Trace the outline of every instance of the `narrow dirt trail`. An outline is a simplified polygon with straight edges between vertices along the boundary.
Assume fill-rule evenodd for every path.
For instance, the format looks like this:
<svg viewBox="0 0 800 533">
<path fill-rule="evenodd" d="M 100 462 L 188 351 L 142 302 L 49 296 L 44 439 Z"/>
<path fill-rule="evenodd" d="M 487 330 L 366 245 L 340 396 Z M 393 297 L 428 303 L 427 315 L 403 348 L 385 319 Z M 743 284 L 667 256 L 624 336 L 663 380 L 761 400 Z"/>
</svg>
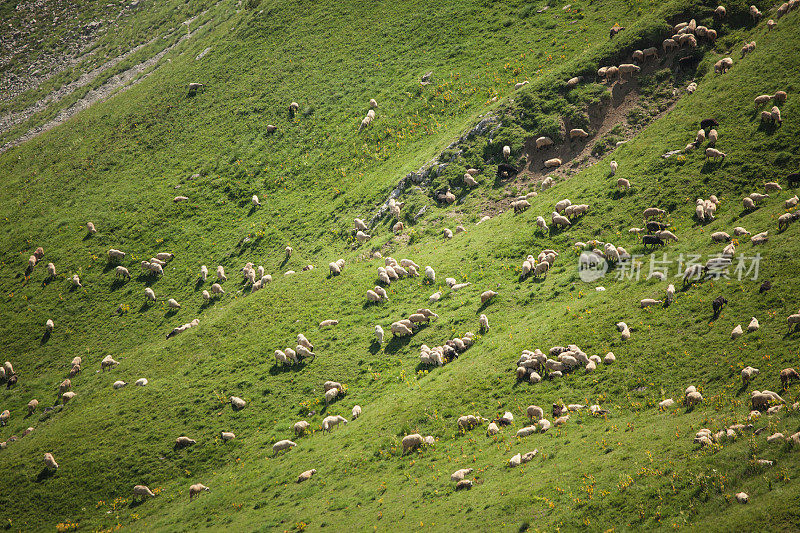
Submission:
<svg viewBox="0 0 800 533">
<path fill-rule="evenodd" d="M 68 107 L 62 110 L 54 117 L 44 124 L 31 129 L 19 137 L 0 146 L 0 154 L 62 124 L 77 114 L 97 103 L 102 102 L 115 95 L 120 94 L 141 82 L 154 72 L 162 58 L 180 44 L 191 38 L 208 24 L 208 22 L 189 33 L 183 35 L 174 43 L 152 57 L 110 78 L 99 87 L 91 90 L 83 97 Z M 124 59 L 123 54 L 115 64 Z M 83 86 L 92 82 L 88 79 Z M 99 71 L 92 79 L 96 78 L 100 73 Z M 127 53 L 128 57 L 135 49 Z M 51 100 L 52 103 L 58 100 Z"/>
</svg>

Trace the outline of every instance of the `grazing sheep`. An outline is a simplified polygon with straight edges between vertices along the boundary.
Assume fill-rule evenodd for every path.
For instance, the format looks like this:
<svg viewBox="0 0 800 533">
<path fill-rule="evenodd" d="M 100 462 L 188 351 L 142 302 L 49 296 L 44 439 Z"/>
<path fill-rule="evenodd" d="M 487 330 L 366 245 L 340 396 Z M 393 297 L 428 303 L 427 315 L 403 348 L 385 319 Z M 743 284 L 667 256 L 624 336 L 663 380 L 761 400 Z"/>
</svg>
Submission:
<svg viewBox="0 0 800 533">
<path fill-rule="evenodd" d="M 35 399 L 30 400 L 27 405 L 28 411 L 28 415 L 29 415 L 33 414 L 38 407 L 39 402 Z"/>
<path fill-rule="evenodd" d="M 750 322 L 747 328 L 748 333 L 754 332 L 758 330 L 760 326 L 758 320 L 754 317 L 752 317 Z"/>
<path fill-rule="evenodd" d="M 46 468 L 51 469 L 58 469 L 59 467 L 58 463 L 55 460 L 52 454 L 50 453 L 45 453 L 44 456 L 44 463 Z"/>
<path fill-rule="evenodd" d="M 185 436 L 182 436 L 175 439 L 175 448 L 179 450 L 183 448 L 186 448 L 190 446 L 194 446 L 198 442 L 195 440 Z"/>
<path fill-rule="evenodd" d="M 136 386 L 145 386 L 149 383 L 147 379 L 145 378 L 139 378 L 135 383 Z"/>
<path fill-rule="evenodd" d="M 663 303 L 662 300 L 657 300 L 649 298 L 645 299 L 640 300 L 640 306 L 641 308 L 645 308 Z"/>
<path fill-rule="evenodd" d="M 145 296 L 146 300 L 155 301 L 156 301 L 156 297 L 155 293 L 153 289 L 149 287 L 146 287 L 144 293 L 145 291 Z"/>
<path fill-rule="evenodd" d="M 65 405 L 77 395 L 74 391 L 69 391 L 61 395 L 61 398 L 64 405 Z"/>
<path fill-rule="evenodd" d="M 303 436 L 308 429 L 309 429 L 310 425 L 307 421 L 300 421 L 295 423 L 293 427 L 296 438 L 297 437 Z"/>
<path fill-rule="evenodd" d="M 665 410 L 671 407 L 675 404 L 674 400 L 670 398 L 671 399 L 666 399 L 658 403 L 660 411 L 661 410 Z"/>
<path fill-rule="evenodd" d="M 743 492 L 741 492 L 736 494 L 736 498 L 738 503 L 743 504 L 747 504 L 749 501 L 749 495 Z"/>
<path fill-rule="evenodd" d="M 299 475 L 297 480 L 296 483 L 300 483 L 309 480 L 317 471 L 316 469 L 312 469 L 303 472 Z"/>
<path fill-rule="evenodd" d="M 234 411 L 238 411 L 242 409 L 246 406 L 246 402 L 242 398 L 234 396 L 231 396 L 229 400 L 231 404 Z"/>
<path fill-rule="evenodd" d="M 741 326 L 742 325 L 738 325 L 732 330 L 731 335 L 731 339 L 736 339 L 742 336 L 743 334 L 743 330 Z"/>
<path fill-rule="evenodd" d="M 52 332 L 54 328 L 54 323 L 51 318 L 46 321 L 45 328 L 45 329 L 48 334 Z"/>
<path fill-rule="evenodd" d="M 404 437 L 401 442 L 402 446 L 402 453 L 404 454 L 409 451 L 413 451 L 415 449 L 424 444 L 424 438 L 419 434 L 412 434 Z"/>
<path fill-rule="evenodd" d="M 508 161 L 511 155 L 511 150 L 510 146 L 506 145 L 502 147 L 502 150 L 503 156 L 506 161 Z"/>
<path fill-rule="evenodd" d="M 481 303 L 484 304 L 489 300 L 498 294 L 498 293 L 494 291 L 489 290 L 484 292 L 481 295 Z"/>
<path fill-rule="evenodd" d="M 770 95 L 761 95 L 756 97 L 754 101 L 756 105 L 762 105 L 766 103 L 774 97 Z M 745 49 L 746 47 L 747 49 L 749 45 L 744 45 L 746 46 L 742 48 L 743 57 L 744 57 Z"/>
<path fill-rule="evenodd" d="M 536 148 L 539 149 L 545 148 L 552 145 L 553 143 L 552 139 L 549 139 L 551 138 L 545 136 L 541 136 L 536 139 Z"/>
<path fill-rule="evenodd" d="M 171 298 L 167 300 L 168 308 L 173 309 L 179 309 L 182 307 L 181 306 L 175 299 Z"/>
<path fill-rule="evenodd" d="M 147 486 L 143 485 L 135 485 L 132 490 L 134 502 L 138 497 L 142 497 L 142 499 L 146 499 L 148 497 L 155 497 L 155 495 Z"/>
<path fill-rule="evenodd" d="M 224 442 L 235 439 L 235 434 L 232 432 L 227 432 L 223 431 L 222 433 L 221 431 L 221 437 Z"/>
<path fill-rule="evenodd" d="M 767 23 L 768 30 L 770 30 L 774 29 L 777 25 L 777 24 L 773 19 L 769 19 Z"/>
<path fill-rule="evenodd" d="M 760 233 L 751 237 L 751 242 L 753 245 L 757 245 L 764 244 L 768 239 L 768 231 L 767 231 Z"/>
<path fill-rule="evenodd" d="M 199 484 L 194 484 L 190 486 L 189 491 L 190 502 L 198 495 L 204 491 L 211 491 L 207 486 L 197 483 Z"/>
<path fill-rule="evenodd" d="M 549 159 L 544 162 L 544 166 L 547 168 L 553 168 L 558 167 L 562 165 L 562 160 L 559 158 L 551 158 L 553 159 Z"/>
<path fill-rule="evenodd" d="M 724 6 L 720 5 L 715 9 L 713 14 L 715 18 L 721 19 L 726 17 L 726 10 Z"/>
<path fill-rule="evenodd" d="M 348 422 L 345 418 L 339 415 L 332 415 L 324 418 L 322 424 L 323 433 L 330 432 L 332 428 L 337 426 L 341 423 L 347 424 Z"/>
<path fill-rule="evenodd" d="M 175 196 L 173 200 L 174 203 L 178 203 L 183 202 L 188 200 L 189 198 L 185 196 Z"/>
<path fill-rule="evenodd" d="M 358 405 L 357 405 L 353 407 L 352 412 L 352 419 L 355 420 L 360 417 L 362 412 L 362 408 Z"/>
<path fill-rule="evenodd" d="M 777 106 L 773 106 L 770 113 L 771 114 L 772 122 L 781 125 L 782 123 L 781 113 L 780 110 Z"/>
<path fill-rule="evenodd" d="M 279 441 L 274 444 L 272 448 L 275 455 L 279 452 L 289 450 L 298 445 L 291 440 L 285 439 Z"/>
<path fill-rule="evenodd" d="M 458 482 L 465 479 L 464 478 L 468 475 L 473 472 L 473 468 L 463 468 L 465 469 L 460 469 L 452 473 L 450 478 L 452 482 Z"/>
<path fill-rule="evenodd" d="M 787 368 L 780 371 L 779 375 L 781 383 L 783 389 L 786 389 L 790 380 L 800 380 L 800 375 L 792 368 Z"/>
<path fill-rule="evenodd" d="M 9 410 L 7 409 L 0 413 L 0 426 L 5 426 L 10 418 L 11 414 Z"/>
<path fill-rule="evenodd" d="M 479 318 L 479 321 L 480 327 L 482 331 L 488 331 L 489 329 L 489 324 L 488 319 L 485 314 L 481 314 Z"/>
<path fill-rule="evenodd" d="M 570 137 L 570 139 L 581 138 L 585 138 L 589 136 L 589 135 L 585 130 L 577 128 L 573 129 L 571 129 L 569 133 Z"/>
<path fill-rule="evenodd" d="M 92 235 L 96 233 L 97 231 L 95 225 L 91 222 L 87 222 L 86 227 L 88 234 Z"/>
<path fill-rule="evenodd" d="M 251 202 L 254 207 L 259 207 L 262 205 L 261 204 L 257 195 L 253 195 L 251 199 Z"/>
<path fill-rule="evenodd" d="M 101 362 L 101 370 L 104 371 L 108 368 L 115 366 L 119 364 L 119 362 L 113 359 L 111 355 L 107 355 Z"/>
<path fill-rule="evenodd" d="M 759 373 L 759 370 L 750 366 L 746 366 L 741 372 L 741 375 L 743 387 L 746 387 L 751 380 Z"/>
<path fill-rule="evenodd" d="M 705 153 L 706 159 L 710 158 L 715 160 L 718 159 L 724 160 L 726 154 L 714 148 L 706 148 Z"/>
<path fill-rule="evenodd" d="M 787 93 L 784 91 L 777 91 L 772 97 L 776 103 L 784 103 L 787 99 Z"/>
<path fill-rule="evenodd" d="M 127 384 L 126 382 L 119 380 L 117 381 L 115 381 L 112 385 L 112 387 L 116 390 L 120 389 L 126 386 Z"/>
<path fill-rule="evenodd" d="M 727 72 L 733 65 L 733 60 L 729 56 L 725 58 L 721 59 L 715 63 L 714 68 L 715 73 L 722 74 Z"/>
<path fill-rule="evenodd" d="M 224 267 L 221 265 L 217 267 L 216 272 L 217 279 L 223 282 L 227 281 L 227 277 L 225 274 Z"/>
</svg>

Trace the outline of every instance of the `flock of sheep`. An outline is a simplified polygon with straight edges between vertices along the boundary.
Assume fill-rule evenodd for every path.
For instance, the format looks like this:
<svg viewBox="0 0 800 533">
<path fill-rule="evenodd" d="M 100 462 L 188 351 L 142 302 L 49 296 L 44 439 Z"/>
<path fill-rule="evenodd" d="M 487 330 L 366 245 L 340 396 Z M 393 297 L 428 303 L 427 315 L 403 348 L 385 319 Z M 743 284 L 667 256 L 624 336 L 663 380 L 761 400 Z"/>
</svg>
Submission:
<svg viewBox="0 0 800 533">
<path fill-rule="evenodd" d="M 516 364 L 516 380 L 539 384 L 543 378 L 556 379 L 583 366 L 586 373 L 594 372 L 600 364 L 611 365 L 617 361 L 613 353 L 589 356 L 575 344 L 551 347 L 547 355 L 538 349 L 524 350 Z M 366 291 L 367 302 L 378 304 L 389 300 L 385 287 L 405 278 L 423 277 L 425 283 L 435 284 L 436 273 L 430 265 L 422 268 L 412 260 L 387 257 L 377 270 L 379 284 Z M 572 412 L 585 410 L 593 416 L 603 416 L 609 412 L 598 405 L 553 405 L 554 423 L 545 418 L 543 408 L 532 405 L 525 410 L 531 424 L 518 429 L 515 434 L 519 439 L 566 424 Z M 629 233 L 641 236 L 645 246 L 662 246 L 679 238 L 668 229 L 667 212 L 653 206 L 643 211 L 645 228 L 631 228 Z M 456 359 L 476 342 L 473 332 L 468 332 L 462 337 L 455 337 L 436 347 L 420 346 L 420 364 L 441 366 Z M 684 46 L 696 47 L 699 39 L 716 40 L 717 31 L 698 25 L 694 19 L 674 26 L 675 34 L 661 43 L 664 54 Z M 690 266 L 684 273 L 684 281 L 700 280 L 705 274 L 730 265 L 737 248 L 730 234 L 720 231 L 711 234 L 711 241 L 726 244 L 719 257 L 703 265 Z M 632 62 L 600 68 L 597 75 L 610 82 L 641 71 L 639 65 L 658 58 L 657 47 L 633 51 Z M 723 159 L 727 155 L 717 149 L 719 123 L 712 119 L 705 119 L 692 142 L 685 147 L 686 153 L 707 143 L 706 158 Z M 520 278 L 546 276 L 560 254 L 553 249 L 544 249 L 535 257 L 529 254 L 522 262 Z M 295 348 L 274 351 L 277 366 L 292 365 L 316 358 L 313 344 L 300 332 Z M 749 420 L 755 421 L 763 411 L 774 415 L 787 402 L 775 392 L 752 390 Z M 397 337 L 409 336 L 438 315 L 427 308 L 420 308 L 406 318 L 390 323 L 390 332 Z M 569 227 L 591 207 L 564 199 L 555 204 L 550 220 L 553 227 Z M 612 263 L 628 260 L 631 256 L 623 247 L 594 240 L 574 243 L 577 250 L 588 250 Z M 750 424 L 735 424 L 715 432 L 705 428 L 696 433 L 695 442 L 705 447 L 748 431 L 761 433 Z M 788 99 L 785 90 L 755 98 L 756 106 L 775 101 L 771 110 L 761 112 L 761 122 L 782 125 L 779 105 Z M 249 262 L 241 270 L 245 284 L 255 293 L 271 282 L 273 277 Z M 695 216 L 700 224 L 713 221 L 721 202 L 715 195 L 696 201 Z M 72 381 L 81 371 L 82 357 L 71 360 L 69 375 L 57 387 L 63 405 L 75 398 Z M 173 253 L 161 252 L 139 265 L 146 276 L 164 276 L 164 267 L 175 258 Z M 436 443 L 435 437 L 415 433 L 404 436 L 400 442 L 403 454 Z M 127 253 L 111 248 L 107 253 L 109 263 L 114 265 L 114 276 L 131 282 L 130 270 L 121 264 Z M 216 282 L 201 293 L 205 302 L 225 294 L 222 284 L 228 280 L 222 265 L 216 267 Z M 766 194 L 754 193 L 743 199 L 744 209 L 751 210 L 782 187 L 776 182 L 765 183 Z M 323 384 L 326 406 L 346 394 L 347 387 L 333 380 Z M 471 468 L 462 468 L 451 474 L 456 490 L 472 488 Z M 675 286 L 669 283 L 663 299 L 648 298 L 640 301 L 640 308 L 671 304 L 675 297 Z M 492 437 L 514 422 L 513 414 L 508 412 L 488 424 L 487 434 Z M 489 420 L 473 414 L 457 418 L 458 431 L 469 431 Z M 349 420 L 339 415 L 328 415 L 321 421 L 322 433 L 328 433 Z M 704 402 L 702 394 L 692 385 L 684 391 L 683 404 L 690 407 Z M 387 209 L 397 221 L 392 228 L 395 233 L 405 229 L 399 218 L 403 204 L 391 198 Z M 8 360 L 0 369 L 0 377 L 11 389 L 19 378 Z M 362 244 L 370 239 L 369 227 L 361 218 L 354 219 L 355 238 Z M 512 468 L 533 460 L 538 450 L 515 454 L 507 463 Z M 537 196 L 535 192 L 515 199 L 511 206 L 517 214 L 531 207 L 529 200 Z M 779 376 L 783 389 L 800 376 L 793 368 L 782 369 Z M 30 275 L 45 255 L 41 246 L 29 257 L 26 274 Z M 758 369 L 748 366 L 740 372 L 744 388 L 760 375 Z M 309 422 L 302 420 L 293 424 L 294 436 L 298 440 L 312 430 Z M 378 103 L 371 98 L 367 115 L 361 121 L 359 131 L 371 125 Z M 273 444 L 274 454 L 291 450 L 299 444 L 286 438 Z M 786 438 L 778 432 L 766 438 L 768 442 L 792 441 L 800 446 L 800 431 Z M 477 169 L 469 169 L 462 179 L 469 188 L 479 186 Z M 346 263 L 343 258 L 329 264 L 330 277 L 341 276 Z M 779 231 L 800 217 L 792 211 L 778 217 Z M 717 61 L 714 70 L 722 75 L 734 65 L 731 57 Z M 133 498 L 156 496 L 146 485 L 133 486 Z M 121 364 L 108 354 L 99 364 L 103 373 Z M 195 445 L 197 441 L 186 436 L 176 438 L 176 450 Z M 167 338 L 199 325 L 198 319 L 172 329 Z M 238 412 L 248 405 L 244 399 L 230 395 L 231 408 Z M 446 277 L 446 285 L 454 292 L 471 285 Z M 800 0 L 793 0 L 779 7 L 777 18 L 797 7 Z M 537 137 L 536 148 L 543 151 L 554 144 L 548 136 Z M 60 467 L 51 453 L 44 453 L 44 467 L 54 470 Z M 623 340 L 630 339 L 630 329 L 624 321 L 615 324 Z M 750 237 L 752 245 L 764 244 L 768 238 L 767 230 Z M 190 500 L 210 488 L 194 483 L 189 489 Z M 570 129 L 569 139 L 581 139 L 590 136 L 584 129 Z M 386 340 L 382 325 L 374 325 L 374 336 L 380 345 Z M 309 480 L 318 471 L 312 468 L 298 475 L 297 484 Z M 786 318 L 790 327 L 800 328 L 800 311 Z M 452 203 L 457 199 L 449 189 L 437 198 L 444 203 Z M 541 215 L 535 219 L 538 230 L 550 232 L 546 219 Z M 483 306 L 498 294 L 488 289 L 479 296 Z M 630 180 L 619 178 L 615 186 L 623 192 L 631 188 Z M 154 290 L 148 286 L 143 291 L 147 302 L 158 301 Z M 563 162 L 557 157 L 544 161 L 545 168 L 556 168 Z M 209 269 L 201 265 L 198 283 L 208 282 Z M 27 403 L 28 415 L 37 411 L 40 402 L 34 398 Z M 746 332 L 756 332 L 760 326 L 757 318 L 752 316 Z M 661 401 L 658 408 L 665 411 L 677 403 L 671 398 Z M 490 329 L 487 315 L 479 315 L 480 331 Z M 45 323 L 45 335 L 52 335 L 56 326 L 51 318 Z M 722 296 L 714 302 L 715 317 L 727 301 Z M 7 409 L 0 413 L 0 425 L 6 425 L 12 415 Z M 58 276 L 54 263 L 47 263 L 48 280 Z M 550 188 L 555 181 L 549 176 L 539 186 L 542 192 Z M 225 443 L 236 438 L 233 432 L 221 431 L 220 437 Z M 786 211 L 797 207 L 798 196 L 785 201 Z M 741 324 L 730 333 L 733 340 L 745 334 Z M 69 278 L 73 287 L 84 287 L 77 273 Z M 721 5 L 714 11 L 715 18 L 724 18 L 727 10 Z M 742 47 L 742 58 L 755 48 L 755 41 Z M 173 298 L 166 299 L 169 309 L 180 309 L 181 305 Z M 735 236 L 751 235 L 745 228 L 737 227 L 732 230 Z M 361 406 L 352 407 L 352 421 L 362 416 Z M 320 327 L 336 326 L 338 320 L 331 319 L 320 321 Z M 511 158 L 511 147 L 504 146 L 502 152 L 505 162 Z M 98 231 L 90 221 L 85 227 L 91 236 Z M 443 295 L 437 291 L 428 300 L 435 304 Z M 119 390 L 128 384 L 120 379 L 111 386 Z M 736 500 L 746 504 L 749 495 L 739 493 Z M 800 175 L 790 175 L 789 186 L 800 181 Z M 757 20 L 762 14 L 752 5 L 750 13 Z M 141 377 L 134 384 L 145 387 L 149 380 Z M 289 113 L 298 113 L 299 105 L 293 101 Z M 610 164 L 612 176 L 619 168 L 614 160 Z M 580 77 L 569 80 L 567 86 L 578 85 Z M 261 206 L 259 198 L 252 196 L 253 207 Z M 176 204 L 189 199 L 180 195 L 173 200 Z M 15 436 L 0 445 L 1 449 L 16 440 Z M 446 228 L 444 236 L 451 239 L 454 233 Z M 285 248 L 286 258 L 292 255 L 292 247 Z M 31 426 L 22 433 L 23 437 L 34 430 Z M 379 252 L 373 253 L 374 260 L 382 258 Z M 772 461 L 760 460 L 762 465 L 771 465 Z M 465 230 L 459 225 L 456 234 Z M 695 85 L 686 89 L 694 93 Z M 313 270 L 312 264 L 302 270 Z M 277 129 L 268 125 L 270 133 Z"/>
</svg>

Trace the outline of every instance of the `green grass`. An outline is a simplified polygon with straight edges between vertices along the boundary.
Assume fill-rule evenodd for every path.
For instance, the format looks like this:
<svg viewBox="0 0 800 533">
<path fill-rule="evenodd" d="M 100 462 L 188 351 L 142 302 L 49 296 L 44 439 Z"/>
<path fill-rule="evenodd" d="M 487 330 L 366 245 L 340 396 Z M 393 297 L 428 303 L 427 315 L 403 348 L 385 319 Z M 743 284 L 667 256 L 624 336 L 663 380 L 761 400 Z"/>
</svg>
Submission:
<svg viewBox="0 0 800 533">
<path fill-rule="evenodd" d="M 785 317 L 797 310 L 798 226 L 777 234 L 776 219 L 793 190 L 775 194 L 753 213 L 742 213 L 740 198 L 798 169 L 798 13 L 781 18 L 777 30 L 732 23 L 719 38 L 756 39 L 757 50 L 720 77 L 709 68 L 726 49 L 705 50 L 696 78 L 700 87 L 610 156 L 620 164 L 612 178 L 605 160 L 540 194 L 524 214 L 505 212 L 475 227 L 482 214 L 517 188 L 493 180 L 499 150 L 508 141 L 519 155 L 523 139 L 605 97 L 604 88 L 590 83 L 567 95 L 564 80 L 625 54 L 683 11 L 704 11 L 698 22 L 710 23 L 711 5 L 626 3 L 579 3 L 569 15 L 557 3 L 541 15 L 524 2 L 500 4 L 463 0 L 446 8 L 426 1 L 369 6 L 323 2 L 311 7 L 263 1 L 213 7 L 218 25 L 166 56 L 173 60 L 127 93 L 79 114 L 68 123 L 0 156 L 0 218 L 7 230 L 0 235 L 0 336 L 5 356 L 21 375 L 17 387 L 0 391 L 0 408 L 13 412 L 0 441 L 33 425 L 35 432 L 1 450 L 0 517 L 9 529 L 45 530 L 70 521 L 89 531 L 123 526 L 134 530 L 405 530 L 413 528 L 487 530 L 796 529 L 799 463 L 789 445 L 766 445 L 765 435 L 800 429 L 796 410 L 760 419 L 768 430 L 704 452 L 691 443 L 695 431 L 744 421 L 749 411 L 748 392 L 740 390 L 739 370 L 749 364 L 762 370 L 749 389 L 779 389 L 778 370 L 797 364 L 797 334 L 787 334 Z M 769 228 L 771 240 L 759 250 L 742 240 L 737 254 L 763 256 L 759 281 L 708 281 L 679 292 L 672 307 L 640 310 L 639 299 L 663 295 L 665 282 L 603 280 L 605 293 L 579 280 L 572 243 L 596 238 L 645 253 L 627 228 L 641 224 L 641 211 L 650 205 L 664 208 L 680 241 L 664 250 L 671 255 L 720 252 L 708 235 L 742 224 L 754 234 Z M 439 153 L 490 109 L 502 118 L 491 144 L 485 135 L 461 143 L 462 154 L 426 189 L 405 191 L 406 214 L 427 206 L 410 245 L 392 235 L 388 218 L 379 221 L 368 244 L 357 246 L 350 231 L 353 217 L 369 218 L 401 178 Z M 534 385 L 514 382 L 514 369 L 521 350 L 576 343 L 589 354 L 616 353 L 617 364 Z M 514 437 L 531 402 L 546 408 L 557 401 L 602 405 L 611 411 L 606 418 L 575 414 L 565 427 L 520 440 Z M 436 268 L 436 285 L 409 278 L 390 285 L 387 304 L 364 305 L 381 261 L 366 259 L 377 246 L 384 254 Z M 439 369 L 418 366 L 419 345 L 433 346 L 477 328 L 482 312 L 492 325 L 461 358 Z M 432 308 L 441 317 L 409 338 L 376 346 L 372 331 L 423 307 L 436 289 L 445 294 Z M 718 118 L 723 164 L 706 163 L 700 151 L 664 160 L 660 154 L 686 145 L 705 116 Z M 590 212 L 565 232 L 537 233 L 534 221 L 562 198 L 591 205 Z M 84 370 L 73 381 L 78 396 L 59 413 L 23 418 L 30 398 L 50 406 L 75 354 L 84 357 Z M 315 344 L 316 361 L 290 371 L 275 367 L 272 352 L 292 344 L 301 331 Z M 491 417 L 512 410 L 517 422 L 492 438 L 481 428 L 459 435 L 454 420 L 469 412 Z M 782 128 L 760 129 L 752 97 L 786 89 Z M 225 297 L 205 307 L 195 281 L 201 264 L 226 267 Z M 433 191 L 448 184 L 461 197 L 460 177 L 470 165 L 483 169 L 481 186 L 451 208 L 435 204 Z M 562 254 L 544 280 L 518 280 L 523 257 L 551 247 Z M 657 402 L 678 397 L 690 383 L 699 386 L 706 400 L 699 408 L 658 413 Z M 249 260 L 276 278 L 266 289 L 251 295 L 237 272 Z M 163 250 L 177 254 L 159 281 L 139 276 L 138 262 Z M 316 430 L 287 453 L 274 458 L 271 449 L 302 418 Z M 693 220 L 694 199 L 711 194 L 722 198 L 716 221 L 701 227 Z M 58 269 L 57 279 L 46 283 L 43 264 L 25 278 L 26 259 L 40 245 Z M 104 256 L 109 247 L 123 249 L 134 279 L 118 283 Z M 435 447 L 401 457 L 401 436 L 417 431 L 438 438 Z M 323 437 L 319 425 L 326 414 L 348 415 L 358 403 L 363 417 Z M 347 384 L 348 394 L 325 409 L 321 385 L 329 378 Z M 472 491 L 455 493 L 449 474 L 466 466 L 474 468 Z M 378 99 L 377 119 L 367 132 L 355 131 L 371 97 Z M 130 503 L 130 489 L 140 482 L 160 493 L 143 504 Z M 536 460 L 515 470 L 504 467 L 510 456 L 539 448 Z M 730 330 L 758 316 L 762 329 L 731 342 Z M 653 99 L 667 82 L 684 88 L 686 79 L 670 74 L 653 80 Z M 199 316 L 201 325 L 167 341 L 166 332 Z M 348 261 L 342 275 L 330 279 L 325 265 L 342 256 Z M 213 489 L 190 504 L 187 486 L 198 481 Z M 52 451 L 61 468 L 43 476 L 41 455 Z M 630 178 L 634 188 L 622 197 L 614 193 L 616 177 Z M 711 301 L 721 294 L 731 303 L 712 321 Z M 445 276 L 474 284 L 455 293 L 443 286 Z M 622 343 L 614 324 L 623 319 L 631 326 L 632 339 Z M 107 353 L 122 363 L 111 372 L 96 372 Z M 440 231 L 462 223 L 468 230 L 446 242 Z M 629 28 L 608 43 L 608 26 L 621 20 Z M 206 90 L 188 98 L 184 88 L 191 80 L 206 83 Z M 173 451 L 174 438 L 186 434 L 199 444 Z M 249 402 L 235 413 L 223 401 L 233 394 Z M 777 466 L 762 470 L 749 463 L 752 457 L 774 459 Z M 314 467 L 318 474 L 305 484 L 294 484 L 297 474 Z M 40 338 L 47 317 L 57 324 L 50 340 Z M 144 306 L 143 289 L 150 285 L 160 301 Z M 730 498 L 742 489 L 752 497 L 746 508 Z M 507 101 L 514 84 L 527 77 L 532 83 Z M 490 288 L 500 294 L 480 307 L 479 293 Z M 418 79 L 432 69 L 434 83 L 420 89 Z M 297 100 L 303 112 L 290 119 L 287 103 Z M 71 274 L 78 272 L 85 288 L 70 290 Z M 84 238 L 88 219 L 98 225 L 98 235 Z M 223 445 L 218 432 L 235 431 L 237 439 Z M 327 317 L 341 320 L 336 328 L 317 328 Z M 175 314 L 165 307 L 171 296 L 183 305 Z M 761 280 L 771 279 L 773 290 L 758 295 Z M 110 385 L 119 378 L 132 383 L 117 392 Z M 251 210 L 251 194 L 258 194 L 264 207 Z M 214 50 L 199 62 L 193 58 L 210 45 Z M 151 381 L 144 389 L 132 385 L 140 376 Z M 727 6 L 733 18 L 747 5 Z M 295 253 L 284 262 L 287 243 Z"/>
</svg>

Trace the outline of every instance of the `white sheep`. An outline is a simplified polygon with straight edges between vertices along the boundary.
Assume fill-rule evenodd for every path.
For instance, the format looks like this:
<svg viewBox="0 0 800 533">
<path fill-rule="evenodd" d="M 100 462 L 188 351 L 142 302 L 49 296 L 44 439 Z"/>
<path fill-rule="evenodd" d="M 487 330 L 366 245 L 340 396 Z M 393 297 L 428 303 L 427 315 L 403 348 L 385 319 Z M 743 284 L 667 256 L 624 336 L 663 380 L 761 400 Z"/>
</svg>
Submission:
<svg viewBox="0 0 800 533">
<path fill-rule="evenodd" d="M 554 168 L 558 167 L 562 165 L 562 160 L 559 158 L 553 158 L 549 159 L 544 162 L 544 166 L 547 168 Z"/>
<path fill-rule="evenodd" d="M 179 309 L 182 307 L 181 306 L 175 299 L 171 298 L 167 300 L 167 304 L 170 309 Z"/>
<path fill-rule="evenodd" d="M 126 382 L 119 380 L 117 381 L 115 381 L 112 385 L 112 387 L 116 390 L 120 389 L 126 386 L 127 384 Z"/>
<path fill-rule="evenodd" d="M 45 327 L 45 329 L 47 333 L 51 333 L 53 331 L 54 327 L 54 323 L 52 319 L 48 319 L 46 322 Z"/>
<path fill-rule="evenodd" d="M 362 408 L 358 405 L 357 405 L 353 407 L 352 412 L 352 419 L 355 420 L 362 415 Z"/>
<path fill-rule="evenodd" d="M 310 424 L 306 421 L 298 421 L 293 426 L 294 432 L 296 437 L 303 436 L 310 426 Z"/>
<path fill-rule="evenodd" d="M 117 266 L 115 269 L 115 277 L 119 276 L 120 277 L 125 278 L 130 280 L 131 277 L 129 272 L 128 269 L 122 266 Z"/>
<path fill-rule="evenodd" d="M 489 330 L 489 324 L 488 319 L 485 314 L 481 314 L 479 318 L 479 322 L 481 329 L 485 331 Z"/>
<path fill-rule="evenodd" d="M 750 366 L 746 366 L 741 372 L 741 376 L 743 385 L 745 388 L 751 380 L 757 375 L 759 374 L 759 370 Z"/>
<path fill-rule="evenodd" d="M 55 460 L 52 454 L 50 453 L 45 453 L 44 456 L 44 463 L 47 469 L 58 469 L 59 467 L 58 463 Z"/>
<path fill-rule="evenodd" d="M 189 489 L 189 493 L 190 501 L 199 494 L 205 491 L 210 491 L 209 487 L 199 483 L 191 485 Z"/>
<path fill-rule="evenodd" d="M 139 378 L 135 383 L 136 386 L 144 386 L 148 385 L 149 381 L 145 378 Z"/>
<path fill-rule="evenodd" d="M 510 146 L 506 145 L 502 147 L 502 150 L 503 156 L 505 160 L 509 159 L 511 155 L 511 150 Z"/>
<path fill-rule="evenodd" d="M 346 425 L 348 422 L 345 418 L 339 415 L 332 415 L 324 418 L 322 424 L 323 433 L 332 431 L 332 429 L 342 423 Z"/>
<path fill-rule="evenodd" d="M 236 411 L 243 409 L 246 405 L 246 402 L 242 398 L 234 396 L 231 396 L 229 400 L 233 409 Z"/>
<path fill-rule="evenodd" d="M 589 135 L 585 130 L 578 128 L 574 128 L 576 129 L 571 129 L 569 133 L 570 137 L 570 139 L 581 138 L 585 138 L 589 136 Z"/>
</svg>

